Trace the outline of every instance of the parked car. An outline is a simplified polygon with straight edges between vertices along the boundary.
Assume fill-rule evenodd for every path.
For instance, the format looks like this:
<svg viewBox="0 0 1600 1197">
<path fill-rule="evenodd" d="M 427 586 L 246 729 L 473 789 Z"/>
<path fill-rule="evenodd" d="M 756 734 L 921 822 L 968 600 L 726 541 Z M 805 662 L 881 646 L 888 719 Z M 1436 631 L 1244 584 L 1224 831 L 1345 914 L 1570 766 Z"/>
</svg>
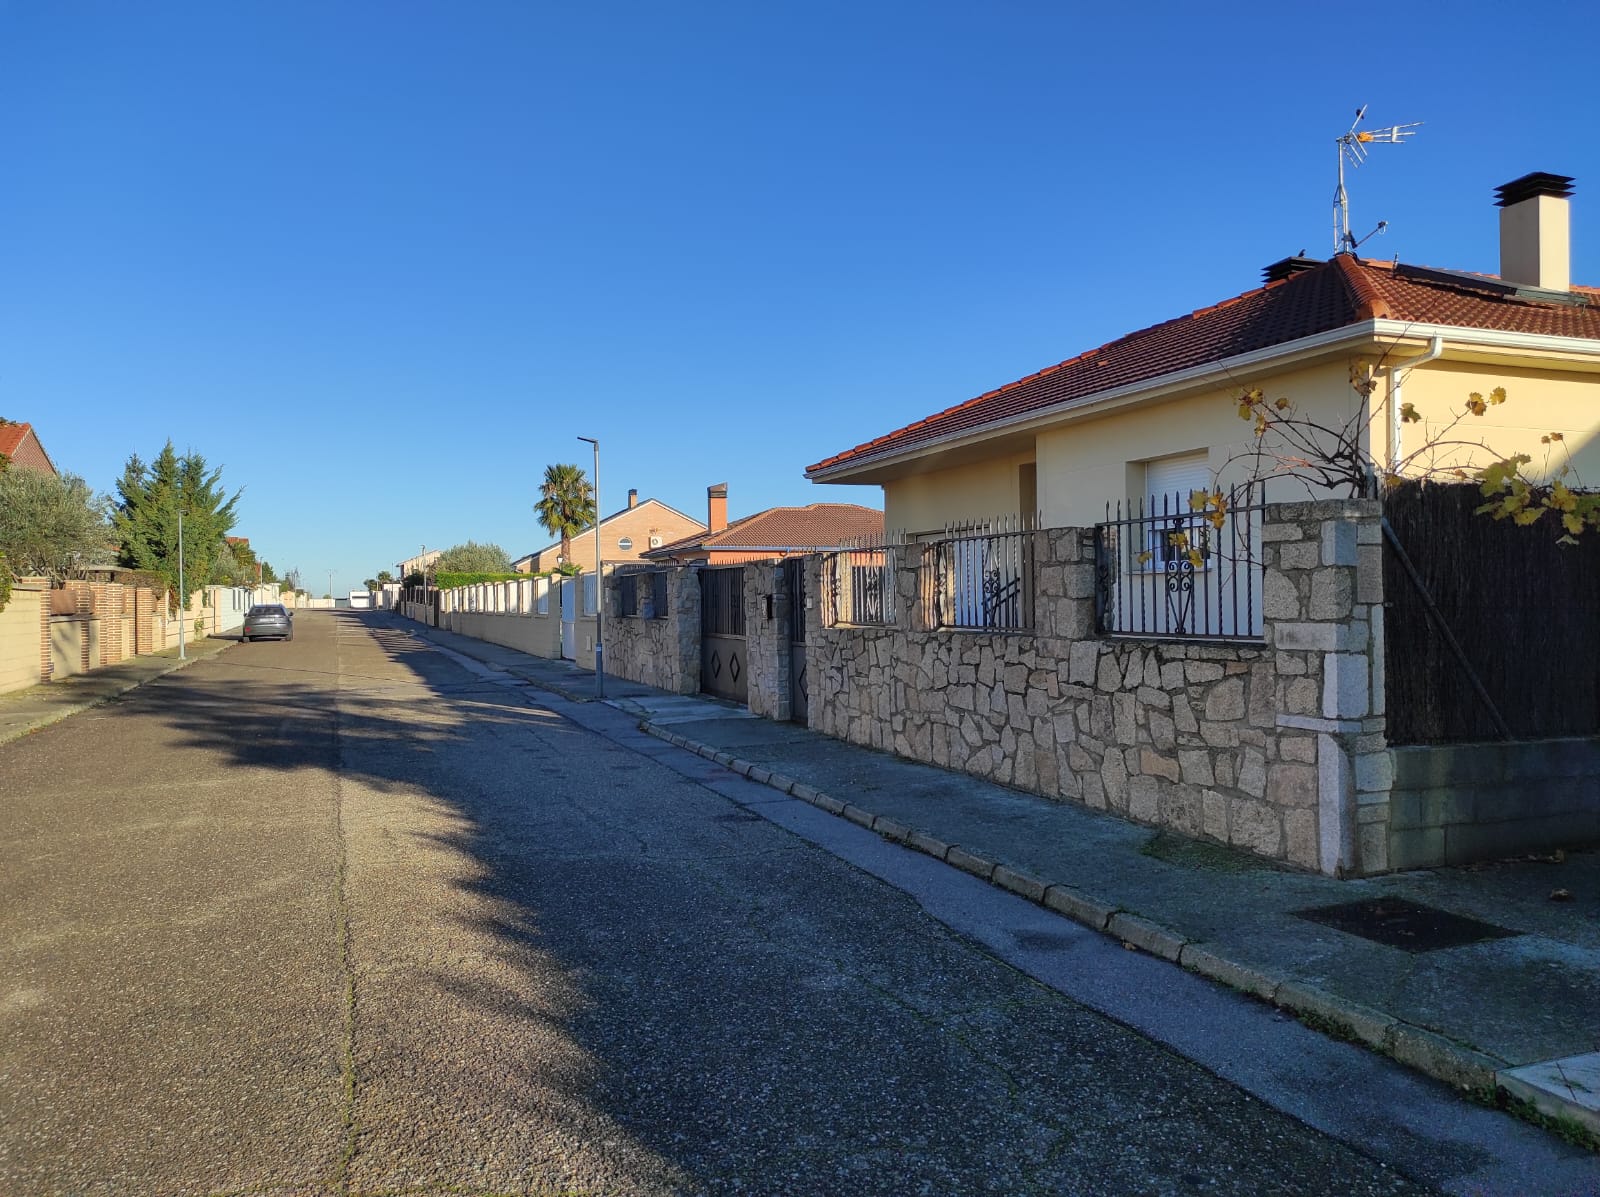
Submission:
<svg viewBox="0 0 1600 1197">
<path fill-rule="evenodd" d="M 242 632 L 242 639 L 247 642 L 260 638 L 271 637 L 293 640 L 292 613 L 281 604 L 264 604 L 251 607 L 245 617 Z"/>
</svg>

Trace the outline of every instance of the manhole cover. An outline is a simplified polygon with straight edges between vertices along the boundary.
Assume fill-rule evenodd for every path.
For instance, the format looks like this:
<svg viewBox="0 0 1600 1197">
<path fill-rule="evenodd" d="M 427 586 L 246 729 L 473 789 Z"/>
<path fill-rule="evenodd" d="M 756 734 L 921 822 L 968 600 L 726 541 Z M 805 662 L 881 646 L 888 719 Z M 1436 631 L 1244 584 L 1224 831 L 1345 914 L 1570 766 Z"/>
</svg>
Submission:
<svg viewBox="0 0 1600 1197">
<path fill-rule="evenodd" d="M 1434 908 L 1393 898 L 1379 898 L 1297 911 L 1297 916 L 1379 943 L 1414 953 L 1419 953 L 1461 946 L 1521 934 L 1515 931 Z"/>
</svg>

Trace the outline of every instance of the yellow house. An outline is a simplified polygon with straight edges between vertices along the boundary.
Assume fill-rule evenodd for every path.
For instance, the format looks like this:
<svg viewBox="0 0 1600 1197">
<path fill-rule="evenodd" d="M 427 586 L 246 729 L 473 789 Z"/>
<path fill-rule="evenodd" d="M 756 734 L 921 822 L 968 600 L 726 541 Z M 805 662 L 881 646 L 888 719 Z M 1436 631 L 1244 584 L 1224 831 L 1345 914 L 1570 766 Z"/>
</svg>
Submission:
<svg viewBox="0 0 1600 1197">
<path fill-rule="evenodd" d="M 601 556 L 607 565 L 640 561 L 651 550 L 694 533 L 705 531 L 706 525 L 656 499 L 639 500 L 637 489 L 629 489 L 627 507 L 599 520 Z M 563 562 L 561 555 L 561 542 L 557 540 L 513 561 L 513 570 L 518 573 L 545 573 L 565 564 L 573 564 L 586 573 L 593 573 L 596 557 L 594 528 L 592 524 L 571 537 L 571 563 Z"/>
<path fill-rule="evenodd" d="M 820 461 L 805 471 L 813 482 L 882 485 L 886 527 L 916 536 L 958 521 L 1036 515 L 1044 527 L 1088 526 L 1106 518 L 1107 503 L 1186 494 L 1216 481 L 1229 486 L 1261 471 L 1251 424 L 1239 419 L 1238 396 L 1259 386 L 1269 401 L 1284 396 L 1304 416 L 1330 429 L 1348 429 L 1378 468 L 1402 473 L 1485 464 L 1494 457 L 1526 452 L 1538 471 L 1553 449 L 1568 452 L 1581 481 L 1600 487 L 1600 290 L 1570 283 L 1569 178 L 1536 172 L 1499 187 L 1501 272 L 1492 276 L 1365 260 L 1345 253 L 1325 262 L 1293 257 L 1267 267 L 1263 286 L 1194 313 L 1136 332 Z M 1267 483 L 1267 500 L 1329 496 L 1328 488 L 1278 476 Z M 1508 401 L 1456 423 L 1470 393 L 1506 388 Z M 1418 459 L 1417 450 L 1432 442 L 1454 442 Z M 1540 443 L 1551 431 L 1564 434 L 1558 445 Z M 1422 422 L 1399 418 L 1408 405 Z"/>
</svg>

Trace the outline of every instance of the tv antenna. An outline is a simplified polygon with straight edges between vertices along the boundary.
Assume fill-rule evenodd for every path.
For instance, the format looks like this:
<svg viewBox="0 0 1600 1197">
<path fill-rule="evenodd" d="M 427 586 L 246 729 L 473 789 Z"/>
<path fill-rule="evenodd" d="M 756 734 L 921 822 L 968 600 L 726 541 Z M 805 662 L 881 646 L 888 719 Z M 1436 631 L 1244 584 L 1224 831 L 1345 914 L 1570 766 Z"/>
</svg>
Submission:
<svg viewBox="0 0 1600 1197">
<path fill-rule="evenodd" d="M 1345 185 L 1345 167 L 1347 159 L 1352 167 L 1360 166 L 1367 158 L 1367 146 L 1374 144 L 1400 144 L 1412 136 L 1422 121 L 1371 130 L 1356 129 L 1368 108 L 1365 104 L 1358 109 L 1348 132 L 1336 139 L 1338 163 L 1338 181 L 1334 197 L 1333 226 L 1335 253 L 1354 252 L 1366 239 L 1387 229 L 1387 221 L 1381 221 L 1372 232 L 1358 239 L 1350 231 L 1348 194 Z"/>
</svg>

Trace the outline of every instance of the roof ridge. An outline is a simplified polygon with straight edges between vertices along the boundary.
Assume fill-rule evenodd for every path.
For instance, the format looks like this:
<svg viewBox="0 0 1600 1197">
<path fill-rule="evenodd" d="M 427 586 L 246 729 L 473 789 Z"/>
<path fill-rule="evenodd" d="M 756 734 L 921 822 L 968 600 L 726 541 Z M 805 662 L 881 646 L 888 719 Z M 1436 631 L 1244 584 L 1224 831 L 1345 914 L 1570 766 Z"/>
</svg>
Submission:
<svg viewBox="0 0 1600 1197">
<path fill-rule="evenodd" d="M 1390 318 L 1391 310 L 1387 301 L 1370 278 L 1365 275 L 1366 262 L 1352 254 L 1337 254 L 1333 260 L 1351 298 L 1356 306 L 1356 316 L 1359 321 Z"/>
</svg>

